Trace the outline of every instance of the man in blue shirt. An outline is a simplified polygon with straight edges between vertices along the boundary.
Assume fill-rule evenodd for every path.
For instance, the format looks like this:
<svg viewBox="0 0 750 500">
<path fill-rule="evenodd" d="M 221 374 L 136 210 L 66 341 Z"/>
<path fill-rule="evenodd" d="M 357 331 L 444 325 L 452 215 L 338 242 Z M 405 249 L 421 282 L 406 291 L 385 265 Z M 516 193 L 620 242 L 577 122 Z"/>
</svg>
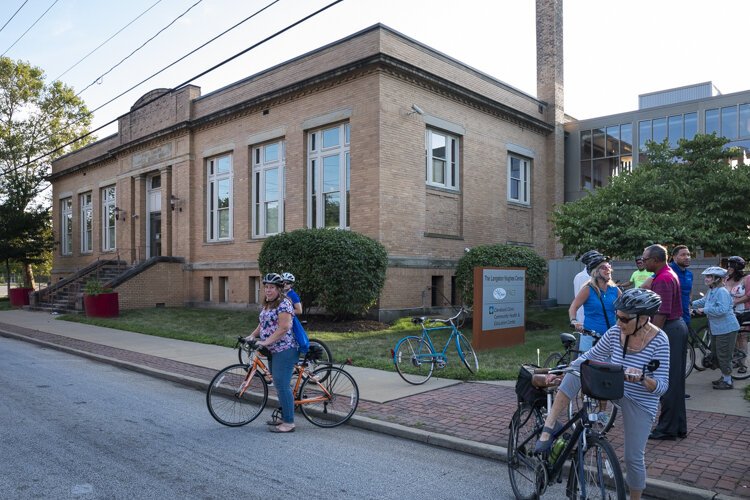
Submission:
<svg viewBox="0 0 750 500">
<path fill-rule="evenodd" d="M 672 261 L 669 265 L 678 277 L 680 285 L 681 291 L 682 315 L 683 319 L 688 327 L 690 326 L 690 314 L 691 294 L 693 283 L 693 275 L 691 271 L 687 269 L 690 265 L 691 261 L 691 255 L 687 246 L 683 245 L 677 245 L 672 251 Z"/>
</svg>

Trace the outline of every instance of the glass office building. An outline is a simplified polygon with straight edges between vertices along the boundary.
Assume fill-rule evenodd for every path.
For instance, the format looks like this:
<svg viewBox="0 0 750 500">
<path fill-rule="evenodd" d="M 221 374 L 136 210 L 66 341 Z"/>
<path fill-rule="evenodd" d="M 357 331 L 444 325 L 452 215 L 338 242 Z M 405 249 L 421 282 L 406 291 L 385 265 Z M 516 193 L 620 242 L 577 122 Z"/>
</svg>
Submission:
<svg viewBox="0 0 750 500">
<path fill-rule="evenodd" d="M 639 96 L 640 110 L 584 120 L 574 120 L 565 125 L 566 136 L 565 201 L 573 201 L 585 195 L 586 191 L 607 185 L 612 177 L 637 166 L 643 155 L 647 141 L 663 142 L 666 138 L 674 148 L 681 138 L 691 139 L 698 133 L 715 133 L 731 140 L 728 146 L 739 146 L 750 152 L 750 91 L 721 95 L 710 82 L 647 94 Z"/>
</svg>

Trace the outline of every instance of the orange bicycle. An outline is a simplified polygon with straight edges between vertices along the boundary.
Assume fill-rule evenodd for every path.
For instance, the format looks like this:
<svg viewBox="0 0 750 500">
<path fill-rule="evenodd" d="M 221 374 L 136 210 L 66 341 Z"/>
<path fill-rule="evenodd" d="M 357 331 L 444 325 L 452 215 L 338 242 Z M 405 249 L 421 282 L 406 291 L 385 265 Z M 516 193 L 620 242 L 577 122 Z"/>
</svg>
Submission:
<svg viewBox="0 0 750 500">
<path fill-rule="evenodd" d="M 359 402 L 359 390 L 354 378 L 340 366 L 325 365 L 310 371 L 309 366 L 311 360 L 319 359 L 321 355 L 319 348 L 312 346 L 302 361 L 295 365 L 296 380 L 293 386 L 295 408 L 299 408 L 305 418 L 313 424 L 322 427 L 335 427 L 344 423 L 350 419 L 356 410 Z M 268 401 L 268 385 L 264 377 L 267 370 L 263 362 L 258 355 L 256 341 L 240 340 L 248 344 L 249 364 L 233 364 L 218 372 L 209 385 L 206 397 L 208 409 L 213 418 L 223 425 L 234 427 L 245 425 L 257 418 L 263 411 Z"/>
</svg>

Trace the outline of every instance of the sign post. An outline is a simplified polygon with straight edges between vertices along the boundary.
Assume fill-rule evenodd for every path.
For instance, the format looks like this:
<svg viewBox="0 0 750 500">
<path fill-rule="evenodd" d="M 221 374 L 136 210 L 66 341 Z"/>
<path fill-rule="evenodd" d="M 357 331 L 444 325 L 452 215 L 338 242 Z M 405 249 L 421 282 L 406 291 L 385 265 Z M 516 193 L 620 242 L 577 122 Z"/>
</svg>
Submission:
<svg viewBox="0 0 750 500">
<path fill-rule="evenodd" d="M 525 343 L 525 268 L 511 267 L 475 267 L 474 272 L 473 345 L 475 349 L 480 350 L 498 347 L 505 347 Z"/>
</svg>

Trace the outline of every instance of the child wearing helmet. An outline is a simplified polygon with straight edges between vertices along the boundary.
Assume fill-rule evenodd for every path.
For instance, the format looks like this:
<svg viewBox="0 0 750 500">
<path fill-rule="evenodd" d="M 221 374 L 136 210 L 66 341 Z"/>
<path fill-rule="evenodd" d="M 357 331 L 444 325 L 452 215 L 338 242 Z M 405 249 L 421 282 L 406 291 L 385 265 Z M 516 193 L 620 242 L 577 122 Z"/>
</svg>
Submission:
<svg viewBox="0 0 750 500">
<path fill-rule="evenodd" d="M 299 317 L 302 313 L 303 309 L 299 295 L 292 289 L 296 280 L 295 276 L 289 272 L 285 272 L 281 275 L 284 282 L 284 292 L 289 299 L 292 303 L 294 308 L 295 316 Z"/>
<path fill-rule="evenodd" d="M 709 288 L 709 292 L 705 297 L 693 302 L 691 307 L 700 313 L 705 313 L 708 319 L 711 335 L 711 349 L 717 359 L 722 375 L 718 380 L 712 382 L 714 389 L 721 390 L 733 389 L 731 373 L 733 369 L 731 365 L 733 352 L 739 327 L 739 323 L 733 312 L 733 302 L 730 293 L 724 286 L 723 280 L 727 274 L 726 270 L 712 265 L 703 271 L 705 283 Z"/>
</svg>

